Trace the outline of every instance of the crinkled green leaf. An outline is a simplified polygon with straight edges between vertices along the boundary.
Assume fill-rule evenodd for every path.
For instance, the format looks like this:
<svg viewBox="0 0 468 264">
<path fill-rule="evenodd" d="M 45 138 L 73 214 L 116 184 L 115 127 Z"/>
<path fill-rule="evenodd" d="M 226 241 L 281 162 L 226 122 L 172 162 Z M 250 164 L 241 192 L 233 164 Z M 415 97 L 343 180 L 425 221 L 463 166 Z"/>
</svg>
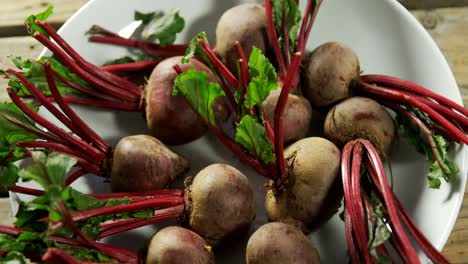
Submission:
<svg viewBox="0 0 468 264">
<path fill-rule="evenodd" d="M 49 35 L 38 25 L 36 23 L 37 20 L 41 21 L 45 21 L 53 12 L 53 6 L 48 6 L 48 8 L 42 12 L 39 13 L 35 15 L 31 15 L 26 19 L 25 24 L 27 25 L 27 29 L 28 33 L 32 35 L 36 32 L 39 32 L 47 36 Z"/>
<path fill-rule="evenodd" d="M 269 61 L 263 54 L 262 51 L 254 47 L 251 53 L 248 64 L 251 81 L 249 82 L 247 90 L 245 96 L 245 100 L 244 104 L 247 108 L 251 108 L 257 105 L 261 105 L 266 98 L 267 98 L 271 91 L 277 89 L 279 86 L 277 81 L 277 77 L 276 72 L 273 66 Z"/>
<path fill-rule="evenodd" d="M 275 159 L 275 155 L 273 151 L 273 145 L 266 133 L 265 127 L 257 120 L 253 117 L 249 115 L 245 115 L 237 125 L 236 130 L 235 141 L 242 145 L 246 149 L 248 150 L 251 155 L 255 155 L 262 162 L 266 164 L 274 163 Z"/>
<path fill-rule="evenodd" d="M 143 17 L 146 23 L 141 35 L 145 41 L 154 43 L 158 44 L 162 46 L 166 46 L 172 44 L 176 39 L 176 35 L 183 30 L 185 24 L 185 20 L 179 15 L 180 10 L 175 9 L 168 14 L 164 14 L 164 12 L 154 12 L 150 20 L 147 15 Z"/>
<path fill-rule="evenodd" d="M 205 32 L 201 32 L 197 34 L 197 36 L 192 39 L 189 44 L 185 54 L 181 61 L 182 61 L 183 64 L 188 63 L 191 58 L 194 57 L 201 61 L 207 65 L 210 66 L 212 65 L 210 61 L 203 51 L 203 50 L 199 42 L 199 40 L 206 41 L 204 42 L 208 43 L 208 40 Z"/>
<path fill-rule="evenodd" d="M 213 104 L 217 98 L 225 95 L 219 84 L 208 82 L 207 73 L 203 72 L 198 72 L 194 67 L 183 73 L 178 75 L 175 81 L 175 86 L 173 90 L 173 95 L 179 95 L 184 96 L 187 101 L 197 112 L 201 117 L 212 125 L 216 126 L 215 116 L 213 110 Z"/>
</svg>

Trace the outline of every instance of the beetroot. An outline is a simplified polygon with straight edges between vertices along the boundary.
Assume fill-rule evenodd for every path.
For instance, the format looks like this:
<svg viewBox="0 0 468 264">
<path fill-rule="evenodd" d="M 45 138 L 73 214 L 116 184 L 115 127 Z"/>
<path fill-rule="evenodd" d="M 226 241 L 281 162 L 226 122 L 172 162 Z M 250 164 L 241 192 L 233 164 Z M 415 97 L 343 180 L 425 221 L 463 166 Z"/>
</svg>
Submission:
<svg viewBox="0 0 468 264">
<path fill-rule="evenodd" d="M 167 144 L 183 144 L 198 138 L 204 134 L 206 127 L 197 115 L 185 101 L 183 98 L 172 95 L 172 90 L 174 86 L 174 79 L 178 76 L 173 67 L 179 64 L 183 72 L 193 67 L 198 71 L 202 71 L 208 73 L 208 80 L 212 82 L 216 82 L 216 78 L 212 73 L 209 68 L 196 59 L 192 59 L 186 64 L 181 64 L 181 56 L 165 59 L 156 66 L 151 74 L 145 89 L 145 108 L 147 124 L 154 136 Z M 215 114 L 220 119 L 225 119 L 227 114 L 226 109 L 222 102 L 218 102 L 213 106 Z"/>
<path fill-rule="evenodd" d="M 340 43 L 333 42 L 322 45 L 306 56 L 303 63 L 301 74 L 302 78 L 301 89 L 305 97 L 309 100 L 313 107 L 321 108 L 329 106 L 350 96 L 351 92 L 349 88 L 351 83 L 360 74 L 360 68 L 358 58 L 351 49 Z"/>
<path fill-rule="evenodd" d="M 247 264 L 268 264 L 281 263 L 286 264 L 290 263 L 299 264 L 311 264 L 320 263 L 320 258 L 317 251 L 310 241 L 309 238 L 304 235 L 300 229 L 293 225 L 279 222 L 273 222 L 264 225 L 255 231 L 250 238 L 247 245 L 246 260 Z"/>
<path fill-rule="evenodd" d="M 392 144 L 396 136 L 396 128 L 392 118 L 385 108 L 373 100 L 368 98 L 360 97 L 352 97 L 334 106 L 327 115 L 324 126 L 324 131 L 325 137 L 329 139 L 341 148 L 348 142 L 354 139 L 359 138 L 367 139 L 372 142 L 374 146 L 378 149 L 382 156 L 389 156 Z"/>
<path fill-rule="evenodd" d="M 188 170 L 189 164 L 187 160 L 168 149 L 162 142 L 155 138 L 147 135 L 138 135 L 134 136 L 129 136 L 124 138 L 119 141 L 114 150 L 112 162 L 112 167 L 110 171 L 110 181 L 113 192 L 156 190 L 164 188 L 176 178 L 184 173 Z"/>
<path fill-rule="evenodd" d="M 215 262 L 213 254 L 207 243 L 197 234 L 185 228 L 174 226 L 170 226 L 159 231 L 152 237 L 147 249 L 146 260 L 145 264 L 183 264 L 187 263 L 202 264 L 214 264 Z"/>
<path fill-rule="evenodd" d="M 237 61 L 239 58 L 234 45 L 236 41 L 240 42 L 246 57 L 249 57 L 253 47 L 256 47 L 263 51 L 267 51 L 269 45 L 268 44 L 266 33 L 266 21 L 265 10 L 263 6 L 255 3 L 246 3 L 234 7 L 226 11 L 221 17 L 217 24 L 216 31 L 216 51 L 226 65 L 232 72 L 237 73 Z"/>
<path fill-rule="evenodd" d="M 146 191 L 158 189 L 165 187 L 177 176 L 188 170 L 188 162 L 183 158 L 172 152 L 158 140 L 150 136 L 142 135 L 129 137 L 122 139 L 114 150 L 75 113 L 64 100 L 57 89 L 52 70 L 49 64 L 45 62 L 44 66 L 49 88 L 58 106 L 54 105 L 32 83 L 19 73 L 13 70 L 7 70 L 8 74 L 15 76 L 38 101 L 57 118 L 63 126 L 69 129 L 68 131 L 52 123 L 34 111 L 31 106 L 23 102 L 15 91 L 8 89 L 9 96 L 14 103 L 9 105 L 11 109 L 0 113 L 3 118 L 12 123 L 14 127 L 24 128 L 35 136 L 30 140 L 21 140 L 10 144 L 29 150 L 47 150 L 56 151 L 73 156 L 77 159 L 77 165 L 79 169 L 66 180 L 67 185 L 71 184 L 76 179 L 87 173 L 91 173 L 111 179 L 111 187 L 116 191 Z M 38 128 L 31 126 L 28 122 L 35 122 L 43 128 Z M 16 115 L 10 111 L 19 108 Z M 19 121 L 17 115 L 23 116 Z"/>
<path fill-rule="evenodd" d="M 294 142 L 305 137 L 309 129 L 312 117 L 312 109 L 309 102 L 303 97 L 291 94 L 288 97 L 284 112 L 283 113 L 283 123 L 284 143 Z M 279 89 L 271 92 L 262 105 L 266 120 L 270 121 L 270 124 L 274 124 L 274 113 L 281 92 Z"/>
</svg>

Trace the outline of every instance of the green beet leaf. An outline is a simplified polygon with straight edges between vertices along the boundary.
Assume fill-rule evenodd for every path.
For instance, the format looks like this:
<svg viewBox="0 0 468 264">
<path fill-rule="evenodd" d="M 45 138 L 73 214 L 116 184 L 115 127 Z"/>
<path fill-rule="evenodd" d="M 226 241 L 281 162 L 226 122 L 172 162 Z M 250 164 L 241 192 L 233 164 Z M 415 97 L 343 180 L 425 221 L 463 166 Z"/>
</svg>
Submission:
<svg viewBox="0 0 468 264">
<path fill-rule="evenodd" d="M 219 84 L 208 82 L 207 74 L 204 72 L 199 72 L 192 68 L 176 77 L 175 86 L 173 90 L 173 95 L 179 95 L 184 96 L 186 100 L 204 120 L 214 126 L 216 126 L 215 116 L 213 110 L 213 104 L 217 98 L 225 95 Z"/>
<path fill-rule="evenodd" d="M 136 17 L 141 18 L 144 23 L 144 28 L 142 32 L 142 37 L 145 41 L 154 43 L 158 44 L 162 46 L 166 46 L 175 43 L 177 33 L 181 32 L 185 25 L 185 21 L 180 15 L 178 10 L 172 10 L 168 15 L 163 12 L 153 12 L 150 19 L 150 14 L 144 14 L 140 13 L 135 15 Z"/>
<path fill-rule="evenodd" d="M 273 144 L 267 136 L 265 127 L 256 119 L 249 115 L 245 115 L 237 125 L 236 130 L 235 141 L 242 145 L 246 149 L 248 150 L 251 155 L 254 155 L 259 158 L 260 161 L 266 164 L 274 163 L 275 159 L 275 155 L 273 151 Z"/>
<path fill-rule="evenodd" d="M 251 108 L 255 106 L 260 106 L 263 102 L 268 96 L 272 90 L 278 89 L 277 75 L 275 70 L 273 66 L 258 48 L 253 48 L 252 52 L 249 59 L 248 65 L 251 78 L 245 96 L 245 100 L 244 104 L 246 108 Z"/>
</svg>

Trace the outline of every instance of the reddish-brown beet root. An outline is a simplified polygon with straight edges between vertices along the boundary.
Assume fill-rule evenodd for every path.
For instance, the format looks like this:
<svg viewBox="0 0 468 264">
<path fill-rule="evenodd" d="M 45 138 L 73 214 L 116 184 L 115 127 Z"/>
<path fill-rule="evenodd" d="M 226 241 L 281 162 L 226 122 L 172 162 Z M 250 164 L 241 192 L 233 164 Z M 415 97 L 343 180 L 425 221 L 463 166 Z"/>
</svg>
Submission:
<svg viewBox="0 0 468 264">
<path fill-rule="evenodd" d="M 269 48 L 266 30 L 267 25 L 265 12 L 265 8 L 261 5 L 253 3 L 247 3 L 245 4 L 238 5 L 228 10 L 223 14 L 218 22 L 216 30 L 216 51 L 231 72 L 237 73 L 237 66 L 239 57 L 237 53 L 234 45 L 236 41 L 240 42 L 246 57 L 248 59 L 253 48 L 256 47 L 265 52 Z"/>
<path fill-rule="evenodd" d="M 177 177 L 188 170 L 189 164 L 187 160 L 168 149 L 162 142 L 155 138 L 147 135 L 136 135 L 126 137 L 120 140 L 114 150 L 110 178 L 111 187 L 114 192 L 148 191 L 161 189 L 165 187 Z"/>
<path fill-rule="evenodd" d="M 279 221 L 290 218 L 300 221 L 306 226 L 310 228 L 315 228 L 322 223 L 330 218 L 336 211 L 342 196 L 339 190 L 340 188 L 339 179 L 340 151 L 333 143 L 325 139 L 317 137 L 301 139 L 285 149 L 284 156 L 288 163 L 289 181 L 285 189 L 278 193 L 271 190 L 267 192 L 265 204 L 266 209 L 269 220 L 274 221 Z"/>
<path fill-rule="evenodd" d="M 322 108 L 330 106 L 337 102 L 351 96 L 350 86 L 351 82 L 359 76 L 360 70 L 359 61 L 355 53 L 351 49 L 340 43 L 334 42 L 330 42 L 322 45 L 306 56 L 304 60 L 301 75 L 302 80 L 301 87 L 303 95 L 308 99 L 313 107 Z"/>
<path fill-rule="evenodd" d="M 189 207 L 188 224 L 192 230 L 201 235 L 210 245 L 215 246 L 225 238 L 230 235 L 248 228 L 255 217 L 256 210 L 254 192 L 247 179 L 240 171 L 231 166 L 223 164 L 213 164 L 203 169 L 195 176 L 187 194 L 189 201 Z"/>
<path fill-rule="evenodd" d="M 309 129 L 312 116 L 312 109 L 308 100 L 301 96 L 290 94 L 288 97 L 284 111 L 282 115 L 283 119 L 283 129 L 284 137 L 283 142 L 286 143 L 299 140 L 305 137 Z M 274 128 L 274 120 L 275 110 L 281 91 L 282 90 L 276 90 L 271 92 L 267 98 L 263 103 L 262 107 L 266 118 Z"/>
<path fill-rule="evenodd" d="M 188 263 L 199 264 L 215 264 L 214 256 L 208 244 L 199 235 L 194 232 L 184 228 L 175 226 L 171 226 L 163 229 L 158 232 L 152 237 L 147 249 L 146 264 L 184 264 Z"/>
<path fill-rule="evenodd" d="M 250 238 L 247 245 L 246 256 L 246 260 L 247 264 L 274 264 L 278 263 L 287 264 L 309 264 L 320 263 L 320 258 L 317 251 L 310 241 L 302 232 L 299 228 L 293 225 L 279 222 L 273 222 L 261 226 Z"/>
<path fill-rule="evenodd" d="M 145 89 L 146 114 L 147 124 L 154 136 L 167 144 L 175 145 L 187 143 L 202 136 L 206 130 L 205 126 L 191 107 L 187 103 L 183 97 L 172 95 L 174 85 L 174 81 L 178 74 L 173 67 L 178 64 L 183 72 L 193 67 L 198 71 L 202 71 L 208 73 L 208 81 L 213 82 L 217 82 L 216 78 L 208 67 L 196 59 L 192 59 L 186 64 L 181 63 L 182 56 L 177 56 L 165 60 L 159 63 L 154 69 L 150 77 L 147 85 Z M 214 106 L 214 113 L 221 119 L 225 118 L 227 111 L 222 103 L 216 103 Z"/>
<path fill-rule="evenodd" d="M 391 147 L 396 135 L 396 128 L 392 118 L 385 108 L 372 99 L 361 97 L 352 97 L 338 104 L 331 109 L 327 115 L 324 126 L 324 136 L 341 148 L 348 142 L 354 139 L 362 138 L 371 141 L 378 150 L 382 157 L 390 155 Z"/>
</svg>

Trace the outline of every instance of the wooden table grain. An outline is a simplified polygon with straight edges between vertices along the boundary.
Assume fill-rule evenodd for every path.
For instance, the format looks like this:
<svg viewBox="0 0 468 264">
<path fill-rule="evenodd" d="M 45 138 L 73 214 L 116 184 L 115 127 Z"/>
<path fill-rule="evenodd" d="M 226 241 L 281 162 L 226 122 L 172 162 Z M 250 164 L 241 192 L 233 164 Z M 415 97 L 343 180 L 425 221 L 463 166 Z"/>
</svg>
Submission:
<svg viewBox="0 0 468 264">
<path fill-rule="evenodd" d="M 405 4 L 430 33 L 446 57 L 457 80 L 465 105 L 468 105 L 468 0 L 401 0 Z M 10 61 L 7 57 L 11 55 L 35 58 L 43 48 L 31 38 L 25 35 L 23 24 L 24 18 L 29 14 L 38 12 L 50 4 L 54 5 L 56 12 L 50 19 L 54 25 L 58 27 L 88 0 L 46 0 L 42 1 L 32 0 L 9 1 L 5 0 L 0 0 L 2 8 L 0 19 L 0 68 L 5 68 L 11 65 Z M 468 263 L 468 195 L 465 191 L 464 200 L 454 228 L 443 252 L 452 263 Z M 0 198 L 0 224 L 13 224 L 14 218 L 11 214 L 8 198 Z M 1 92 L 6 86 L 6 81 L 0 78 L 0 100 L 6 100 L 5 93 Z"/>
</svg>

